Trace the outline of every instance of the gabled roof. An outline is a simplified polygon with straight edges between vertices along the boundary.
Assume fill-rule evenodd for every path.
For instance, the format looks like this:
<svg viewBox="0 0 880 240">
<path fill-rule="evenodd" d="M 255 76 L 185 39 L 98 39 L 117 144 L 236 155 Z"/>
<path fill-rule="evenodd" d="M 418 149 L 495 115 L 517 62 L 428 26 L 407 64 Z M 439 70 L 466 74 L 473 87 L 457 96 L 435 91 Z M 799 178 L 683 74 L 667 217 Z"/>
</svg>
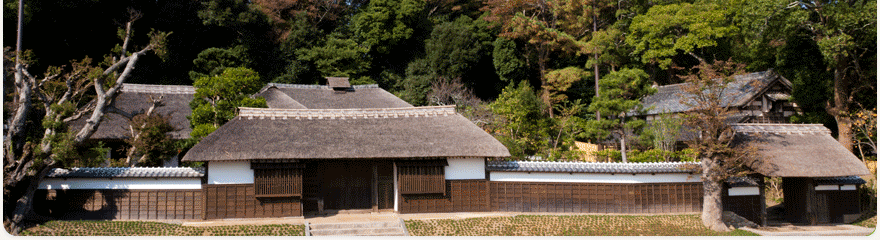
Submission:
<svg viewBox="0 0 880 240">
<path fill-rule="evenodd" d="M 741 146 L 749 144 L 757 148 L 757 153 L 761 160 L 749 167 L 765 176 L 778 177 L 837 177 L 859 175 L 866 175 L 870 173 L 863 163 L 831 137 L 829 130 L 820 124 L 731 124 L 736 133 L 732 144 Z"/>
<path fill-rule="evenodd" d="M 238 116 L 204 138 L 183 157 L 181 161 L 224 161 L 270 159 L 347 159 L 477 157 L 509 157 L 509 152 L 500 142 L 456 112 L 453 106 L 352 109 L 279 109 L 241 108 Z"/>
<path fill-rule="evenodd" d="M 613 163 L 597 162 L 552 162 L 530 161 L 491 161 L 487 163 L 487 171 L 494 171 L 523 172 L 550 172 L 573 173 L 691 173 L 700 167 L 699 163 L 691 162 L 662 162 L 640 163 L 627 163 L 617 162 Z"/>
<path fill-rule="evenodd" d="M 189 121 L 186 117 L 190 115 L 192 111 L 189 105 L 193 98 L 195 91 L 192 86 L 174 85 L 157 85 L 124 83 L 113 104 L 118 108 L 129 113 L 134 112 L 144 112 L 151 106 L 150 97 L 157 98 L 162 95 L 162 100 L 163 106 L 157 108 L 158 113 L 171 117 L 171 123 L 177 130 L 170 133 L 171 137 L 175 139 L 186 139 L 190 137 L 191 128 Z M 95 139 L 127 139 L 126 134 L 130 134 L 129 126 L 129 120 L 117 114 L 112 113 L 108 113 L 100 123 L 97 130 L 90 138 Z M 88 115 L 70 123 L 70 127 L 74 129 L 78 129 L 85 125 L 85 122 L 89 116 Z"/>
<path fill-rule="evenodd" d="M 724 102 L 726 106 L 733 107 L 742 106 L 748 103 L 752 100 L 760 96 L 774 83 L 778 82 L 790 89 L 792 85 L 790 81 L 771 70 L 766 71 L 733 76 L 734 81 L 728 84 L 724 91 L 725 93 Z M 646 110 L 648 115 L 659 114 L 665 112 L 671 113 L 688 111 L 691 107 L 682 103 L 682 99 L 690 99 L 693 95 L 683 92 L 686 83 L 675 84 L 667 85 L 657 87 L 657 93 L 642 99 L 642 104 Z M 783 94 L 773 94 L 774 97 L 782 98 L 787 97 Z"/>
<path fill-rule="evenodd" d="M 193 178 L 204 176 L 203 169 L 196 169 L 185 167 L 172 167 L 168 168 L 164 167 L 111 167 L 107 168 L 69 168 L 71 169 L 54 168 L 45 176 L 51 178 L 109 178 L 113 177 L 124 178 Z"/>
<path fill-rule="evenodd" d="M 272 108 L 289 108 L 285 106 L 297 105 L 286 100 L 276 96 L 278 93 L 272 93 L 277 90 L 286 95 L 295 102 L 304 107 L 310 109 L 344 109 L 367 108 L 396 108 L 413 107 L 412 105 L 373 84 L 371 85 L 355 85 L 342 91 L 338 90 L 334 90 L 330 87 L 325 85 L 311 85 L 270 83 L 254 96 L 261 96 L 267 99 L 267 104 Z"/>
</svg>

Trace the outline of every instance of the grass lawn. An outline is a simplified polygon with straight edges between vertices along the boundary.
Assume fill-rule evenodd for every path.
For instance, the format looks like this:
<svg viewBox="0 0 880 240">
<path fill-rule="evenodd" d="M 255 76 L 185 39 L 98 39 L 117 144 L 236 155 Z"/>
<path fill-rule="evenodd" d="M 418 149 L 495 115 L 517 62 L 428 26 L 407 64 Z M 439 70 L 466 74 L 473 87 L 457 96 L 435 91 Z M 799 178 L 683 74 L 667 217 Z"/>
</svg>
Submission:
<svg viewBox="0 0 880 240">
<path fill-rule="evenodd" d="M 714 236 L 718 235 L 729 236 L 757 236 L 756 234 L 742 230 L 736 230 L 729 232 L 715 232 L 703 227 L 699 215 L 626 216 L 622 215 L 521 215 L 512 217 L 497 217 L 475 218 L 456 220 L 449 219 L 417 220 L 405 221 L 411 235 L 418 236 Z"/>
<path fill-rule="evenodd" d="M 21 235 L 28 236 L 304 236 L 304 225 L 251 225 L 229 226 L 195 227 L 164 223 L 152 222 L 124 221 L 51 221 L 23 230 Z"/>
</svg>

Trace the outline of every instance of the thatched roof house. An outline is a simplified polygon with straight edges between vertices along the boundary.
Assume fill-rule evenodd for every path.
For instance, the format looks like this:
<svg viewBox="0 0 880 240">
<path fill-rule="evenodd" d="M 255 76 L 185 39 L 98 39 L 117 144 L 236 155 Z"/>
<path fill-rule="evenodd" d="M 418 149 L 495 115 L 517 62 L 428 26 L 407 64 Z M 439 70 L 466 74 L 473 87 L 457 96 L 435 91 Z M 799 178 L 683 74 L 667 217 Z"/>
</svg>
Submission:
<svg viewBox="0 0 880 240">
<path fill-rule="evenodd" d="M 124 83 L 120 92 L 113 103 L 116 108 L 131 113 L 142 113 L 148 110 L 151 105 L 150 98 L 158 99 L 161 95 L 163 106 L 157 108 L 159 114 L 167 116 L 171 115 L 171 124 L 177 129 L 169 134 L 175 139 L 186 139 L 190 137 L 191 128 L 189 121 L 186 117 L 192 114 L 189 104 L 192 101 L 195 91 L 192 86 L 174 85 L 157 85 Z M 97 130 L 89 139 L 108 141 L 127 139 L 130 134 L 129 126 L 129 120 L 117 114 L 109 113 L 105 117 L 101 122 Z M 78 129 L 85 125 L 87 115 L 69 124 L 71 128 Z"/>
<path fill-rule="evenodd" d="M 255 96 L 260 97 L 264 97 L 267 101 L 267 105 L 271 108 L 297 108 L 320 109 L 342 109 L 365 108 L 399 108 L 412 107 L 412 105 L 373 84 L 371 85 L 349 85 L 347 79 L 343 80 L 335 78 L 329 78 L 338 80 L 327 81 L 333 85 L 311 85 L 271 83 L 259 91 Z"/>
<path fill-rule="evenodd" d="M 473 157 L 508 157 L 509 153 L 503 145 L 484 131 L 456 112 L 452 106 L 428 107 L 349 109 L 268 109 L 240 108 L 240 115 L 216 130 L 189 151 L 182 161 L 219 161 L 265 159 L 367 159 L 400 158 Z"/>
<path fill-rule="evenodd" d="M 728 84 L 724 92 L 727 93 L 723 98 L 724 104 L 729 107 L 745 107 L 756 101 L 760 102 L 768 100 L 772 101 L 786 101 L 790 99 L 790 94 L 792 87 L 792 83 L 772 70 L 761 72 L 756 72 L 733 76 L 734 81 Z M 666 112 L 672 113 L 686 112 L 692 110 L 690 105 L 682 103 L 694 97 L 682 90 L 686 83 L 657 86 L 657 93 L 642 99 L 642 104 L 647 110 L 646 115 L 654 115 Z"/>
<path fill-rule="evenodd" d="M 757 165 L 749 167 L 766 176 L 777 177 L 835 177 L 859 175 L 866 175 L 871 174 L 863 163 L 854 155 L 841 146 L 838 141 L 831 137 L 829 130 L 820 124 L 732 124 L 736 133 L 733 144 L 740 145 L 749 144 L 756 147 L 761 160 Z"/>
</svg>

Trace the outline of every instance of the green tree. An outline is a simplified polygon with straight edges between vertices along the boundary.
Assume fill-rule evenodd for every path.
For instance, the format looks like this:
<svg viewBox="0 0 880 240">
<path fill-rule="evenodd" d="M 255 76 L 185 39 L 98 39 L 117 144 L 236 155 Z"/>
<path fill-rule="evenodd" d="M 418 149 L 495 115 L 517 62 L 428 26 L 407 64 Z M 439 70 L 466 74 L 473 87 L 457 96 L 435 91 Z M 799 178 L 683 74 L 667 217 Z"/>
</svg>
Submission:
<svg viewBox="0 0 880 240">
<path fill-rule="evenodd" d="M 663 112 L 651 121 L 644 132 L 643 136 L 648 137 L 654 148 L 655 149 L 660 150 L 666 153 L 671 153 L 676 151 L 675 147 L 678 140 L 683 122 L 681 119 L 670 113 Z M 670 155 L 664 155 L 664 160 L 668 161 L 672 160 Z"/>
<path fill-rule="evenodd" d="M 395 88 L 400 90 L 396 92 L 397 95 L 409 103 L 415 106 L 421 106 L 429 104 L 426 98 L 431 91 L 431 84 L 435 77 L 432 73 L 427 60 L 423 58 L 419 58 L 409 63 L 406 72 L 405 78 L 396 84 Z"/>
<path fill-rule="evenodd" d="M 518 49 L 515 41 L 504 38 L 496 38 L 493 44 L 493 50 L 492 54 L 495 71 L 502 81 L 503 82 L 509 84 L 516 81 L 528 79 L 528 67 L 524 58 L 524 54 L 520 53 Z"/>
<path fill-rule="evenodd" d="M 642 109 L 640 101 L 641 98 L 654 93 L 656 89 L 652 88 L 648 80 L 648 76 L 642 69 L 636 69 L 624 68 L 620 70 L 612 72 L 604 76 L 600 81 L 600 88 L 599 95 L 593 99 L 593 101 L 587 109 L 592 112 L 598 112 L 606 118 L 587 121 L 588 130 L 592 136 L 598 139 L 606 138 L 613 133 L 621 140 L 621 154 L 626 152 L 627 136 L 631 130 L 636 131 L 644 126 L 644 121 L 627 116 L 629 112 L 634 110 L 639 111 Z M 628 161 L 624 153 L 623 162 Z"/>
<path fill-rule="evenodd" d="M 352 23 L 355 36 L 362 38 L 364 44 L 377 52 L 381 54 L 388 54 L 395 50 L 396 46 L 408 40 L 412 37 L 416 30 L 414 26 L 420 23 L 423 18 L 421 15 L 425 5 L 425 1 L 419 0 L 375 0 L 369 2 L 368 6 L 352 18 Z"/>
<path fill-rule="evenodd" d="M 877 1 L 794 1 L 788 6 L 798 9 L 792 16 L 801 28 L 809 31 L 813 40 L 818 45 L 829 71 L 833 71 L 832 92 L 830 100 L 826 107 L 826 112 L 837 121 L 838 141 L 848 150 L 853 151 L 854 136 L 851 130 L 853 121 L 851 114 L 856 104 L 855 100 L 861 93 L 876 99 L 876 24 Z"/>
<path fill-rule="evenodd" d="M 640 55 L 643 63 L 655 62 L 662 68 L 668 68 L 672 63 L 672 58 L 679 55 L 681 51 L 695 58 L 701 62 L 705 62 L 705 55 L 712 55 L 699 51 L 709 47 L 716 46 L 719 39 L 730 36 L 736 31 L 737 27 L 731 24 L 728 18 L 728 11 L 723 7 L 711 2 L 698 2 L 696 3 L 677 3 L 653 6 L 645 14 L 634 17 L 630 30 L 630 37 L 626 39 L 627 44 L 634 46 L 636 52 Z"/>
<path fill-rule="evenodd" d="M 197 89 L 193 101 L 189 104 L 193 110 L 192 115 L 188 117 L 193 128 L 191 135 L 196 142 L 236 116 L 238 111 L 238 107 L 267 107 L 265 99 L 261 98 L 254 99 L 249 96 L 260 90 L 263 85 L 258 74 L 254 71 L 246 68 L 239 67 L 237 68 L 227 68 L 220 75 L 203 77 L 195 81 L 193 86 Z"/>
<path fill-rule="evenodd" d="M 549 71 L 546 75 L 547 81 L 547 92 L 550 104 L 556 105 L 557 104 L 568 100 L 566 93 L 572 85 L 582 80 L 587 76 L 587 72 L 580 68 L 576 67 L 567 67 L 567 68 Z"/>
<path fill-rule="evenodd" d="M 473 68 L 487 53 L 492 45 L 492 37 L 486 21 L 479 19 L 476 21 L 467 16 L 462 16 L 451 22 L 444 22 L 435 26 L 430 36 L 425 43 L 425 48 L 426 58 L 434 75 L 446 79 L 460 78 Z"/>
<path fill-rule="evenodd" d="M 233 67 L 248 67 L 250 64 L 250 60 L 247 55 L 245 47 L 240 45 L 234 47 L 225 49 L 221 48 L 209 48 L 199 53 L 197 57 L 193 62 L 193 70 L 189 71 L 190 78 L 194 81 L 200 78 L 208 76 L 215 76 L 221 74 L 226 68 Z"/>
<path fill-rule="evenodd" d="M 489 106 L 493 113 L 500 117 L 498 132 L 495 132 L 495 137 L 506 146 L 514 157 L 520 158 L 533 155 L 546 148 L 546 140 L 549 136 L 547 132 L 549 122 L 543 111 L 544 107 L 527 81 L 523 81 L 518 84 L 511 84 L 503 90 L 495 102 L 491 103 Z"/>
<path fill-rule="evenodd" d="M 367 55 L 369 49 L 360 45 L 352 39 L 346 38 L 341 33 L 333 33 L 327 37 L 323 45 L 305 49 L 301 49 L 297 51 L 298 59 L 304 61 L 310 61 L 314 63 L 318 71 L 325 77 L 357 77 L 368 70 L 370 66 L 370 61 Z"/>
</svg>

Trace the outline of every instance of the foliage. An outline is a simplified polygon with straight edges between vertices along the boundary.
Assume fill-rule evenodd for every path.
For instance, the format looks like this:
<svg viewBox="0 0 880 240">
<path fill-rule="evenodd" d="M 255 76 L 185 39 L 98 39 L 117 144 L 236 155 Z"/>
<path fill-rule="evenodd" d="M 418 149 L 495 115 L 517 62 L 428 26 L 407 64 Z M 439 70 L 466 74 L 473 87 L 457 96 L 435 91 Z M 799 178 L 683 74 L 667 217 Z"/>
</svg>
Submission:
<svg viewBox="0 0 880 240">
<path fill-rule="evenodd" d="M 21 233 L 25 236 L 304 236 L 304 225 L 281 224 L 251 225 L 211 226 L 206 227 L 196 226 L 184 226 L 177 224 L 143 221 L 89 221 L 80 220 L 76 221 L 51 221 L 29 228 Z"/>
<path fill-rule="evenodd" d="M 493 44 L 493 63 L 496 73 L 504 83 L 509 83 L 524 80 L 528 78 L 528 70 L 526 62 L 523 58 L 523 54 L 518 51 L 515 41 L 503 38 L 496 38 Z"/>
<path fill-rule="evenodd" d="M 467 16 L 461 16 L 453 21 L 437 24 L 434 28 L 429 38 L 425 40 L 425 52 L 432 75 L 443 78 L 448 79 L 460 78 L 473 68 L 479 62 L 492 46 L 492 37 L 489 32 L 488 23 L 482 19 L 474 20 Z"/>
<path fill-rule="evenodd" d="M 661 113 L 650 123 L 644 132 L 644 136 L 649 137 L 655 149 L 658 149 L 666 151 L 675 151 L 675 145 L 678 140 L 683 121 L 675 115 L 668 113 Z"/>
<path fill-rule="evenodd" d="M 546 129 L 549 124 L 544 114 L 541 110 L 544 108 L 540 100 L 538 99 L 530 85 L 527 82 L 523 81 L 518 84 L 511 84 L 504 89 L 496 101 L 490 104 L 489 107 L 495 115 L 501 118 L 499 122 L 498 131 L 492 134 L 510 150 L 512 156 L 519 158 L 536 154 L 545 147 L 547 134 Z"/>
<path fill-rule="evenodd" d="M 261 88 L 263 84 L 255 71 L 245 68 L 239 67 L 237 68 L 227 68 L 220 75 L 200 78 L 194 82 L 194 86 L 196 90 L 193 101 L 189 104 L 193 110 L 192 115 L 188 117 L 193 128 L 191 135 L 194 139 L 200 139 L 213 131 L 222 124 L 230 120 L 237 115 L 238 107 L 267 107 L 265 99 L 261 98 L 254 99 L 249 96 L 255 93 Z"/>
<path fill-rule="evenodd" d="M 406 227 L 413 236 L 711 236 L 725 235 L 730 236 L 756 236 L 756 234 L 742 230 L 737 230 L 729 232 L 715 232 L 699 225 L 699 217 L 695 215 L 665 215 L 643 216 L 613 215 L 520 215 L 508 217 L 490 217 L 455 219 L 437 219 L 409 220 L 405 221 Z"/>
<path fill-rule="evenodd" d="M 858 147 L 860 155 L 862 156 L 862 160 L 865 161 L 865 154 L 862 147 L 871 147 L 867 150 L 877 153 L 877 147 L 876 143 L 877 139 L 877 114 L 876 109 L 864 109 L 852 114 L 853 123 L 852 124 L 854 135 L 853 143 Z"/>
<path fill-rule="evenodd" d="M 297 50 L 298 59 L 304 61 L 311 61 L 316 65 L 316 69 L 325 77 L 356 77 L 368 70 L 370 66 L 370 60 L 367 54 L 369 49 L 360 45 L 352 39 L 346 38 L 337 32 L 329 35 L 322 46 L 316 46 Z"/>
<path fill-rule="evenodd" d="M 617 138 L 622 139 L 626 142 L 626 135 L 630 134 L 630 131 L 637 131 L 643 127 L 644 121 L 639 119 L 627 118 L 628 113 L 633 110 L 640 111 L 642 107 L 639 99 L 653 93 L 657 90 L 650 87 L 648 80 L 648 75 L 640 69 L 635 69 L 625 68 L 618 71 L 614 71 L 604 76 L 599 82 L 600 89 L 599 95 L 595 97 L 587 110 L 591 112 L 598 112 L 607 118 L 589 120 L 586 124 L 587 128 L 587 135 L 596 140 L 602 140 L 607 138 L 614 132 Z"/>
<path fill-rule="evenodd" d="M 580 68 L 576 67 L 568 67 L 563 69 L 549 71 L 545 76 L 547 83 L 546 87 L 549 91 L 549 96 L 550 104 L 556 105 L 558 103 L 568 100 L 568 96 L 565 94 L 572 85 L 582 80 L 587 76 L 587 72 Z"/>
<path fill-rule="evenodd" d="M 385 54 L 391 53 L 396 46 L 411 38 L 415 32 L 414 25 L 418 24 L 424 7 L 425 1 L 417 0 L 375 0 L 369 2 L 368 6 L 359 13 L 353 17 L 352 22 L 354 34 L 363 39 L 363 43 L 371 49 L 375 49 L 378 53 Z"/>
<path fill-rule="evenodd" d="M 233 67 L 247 67 L 250 63 L 245 47 L 241 45 L 238 45 L 234 47 L 225 49 L 217 48 L 209 48 L 199 53 L 197 57 L 193 62 L 193 69 L 189 73 L 190 78 L 194 81 L 200 78 L 220 75 L 226 68 Z"/>
<path fill-rule="evenodd" d="M 627 153 L 628 162 L 697 162 L 696 153 L 694 150 L 688 148 L 678 151 L 670 151 L 659 149 L 649 149 L 644 151 L 636 150 L 628 150 Z M 622 156 L 619 149 L 606 149 L 595 152 L 596 157 L 605 158 L 612 162 L 618 162 L 622 161 Z"/>
<path fill-rule="evenodd" d="M 409 63 L 406 69 L 406 77 L 395 85 L 395 89 L 402 89 L 396 93 L 400 98 L 415 106 L 421 106 L 428 105 L 427 95 L 430 93 L 431 87 L 431 83 L 435 77 L 432 74 L 427 60 L 423 58 L 419 58 Z"/>
<path fill-rule="evenodd" d="M 672 63 L 672 57 L 678 55 L 680 51 L 691 54 L 695 57 L 698 50 L 717 45 L 719 39 L 726 37 L 733 33 L 737 28 L 727 22 L 727 13 L 724 7 L 712 2 L 698 2 L 696 3 L 678 3 L 663 5 L 656 5 L 650 8 L 647 13 L 635 17 L 630 27 L 631 37 L 626 39 L 628 44 L 635 46 L 635 51 L 641 55 L 642 63 L 657 62 L 661 68 L 668 68 Z"/>
<path fill-rule="evenodd" d="M 178 154 L 174 141 L 168 133 L 176 130 L 170 122 L 170 116 L 164 116 L 161 114 L 155 113 L 150 115 L 142 114 L 134 116 L 130 122 L 132 132 L 137 133 L 137 137 L 130 136 L 124 141 L 132 147 L 129 151 L 129 155 L 139 157 L 138 166 L 163 166 L 163 161 Z"/>
</svg>

